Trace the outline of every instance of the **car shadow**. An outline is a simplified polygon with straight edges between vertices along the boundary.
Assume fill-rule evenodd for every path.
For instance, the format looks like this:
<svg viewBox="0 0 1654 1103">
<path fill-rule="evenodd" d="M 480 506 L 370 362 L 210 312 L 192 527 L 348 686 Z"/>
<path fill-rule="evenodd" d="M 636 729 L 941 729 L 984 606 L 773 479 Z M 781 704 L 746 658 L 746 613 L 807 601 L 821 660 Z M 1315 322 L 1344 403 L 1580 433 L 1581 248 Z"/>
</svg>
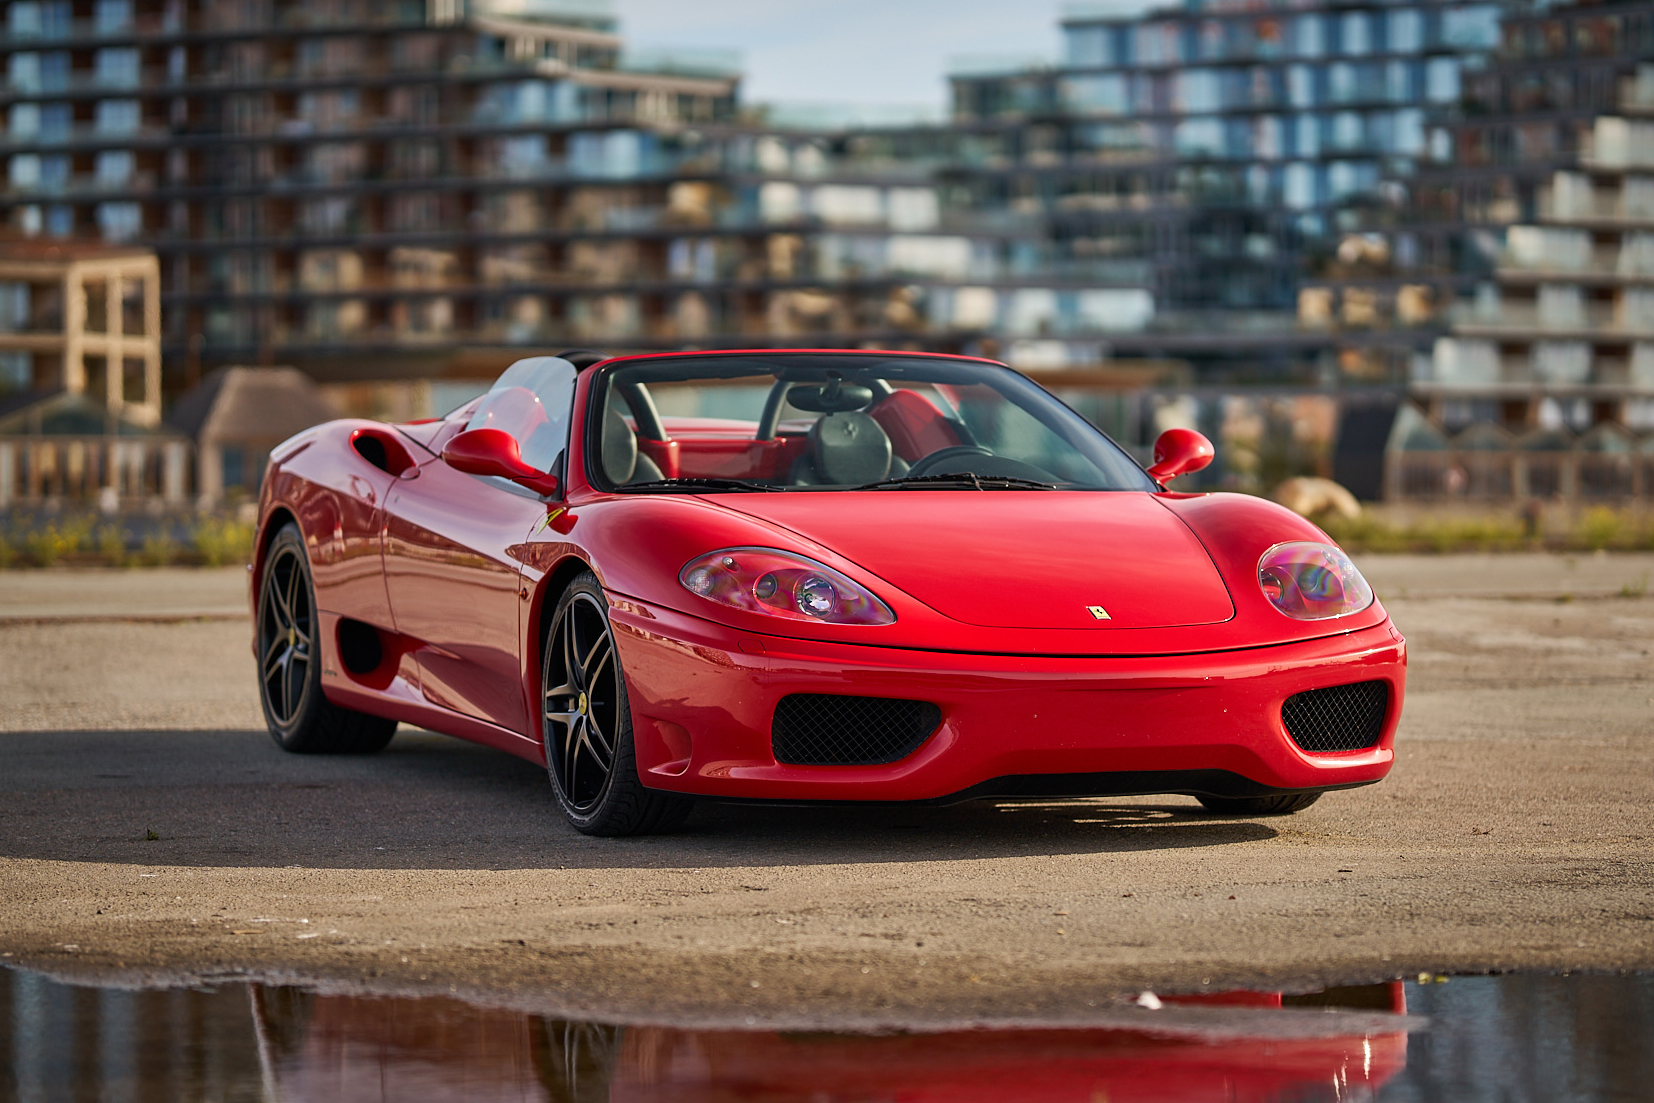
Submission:
<svg viewBox="0 0 1654 1103">
<path fill-rule="evenodd" d="M 868 804 L 789 806 L 701 802 L 685 827 L 670 835 L 622 839 L 589 838 L 566 826 L 556 810 L 543 768 L 498 751 L 406 727 L 382 754 L 364 757 L 289 755 L 279 750 L 263 731 L 28 732 L 0 734 L 0 857 L 175 866 L 291 867 L 358 869 L 693 868 L 970 860 L 1025 856 L 1150 851 L 1263 841 L 1278 834 L 1268 823 L 1202 814 L 1194 800 L 1181 797 L 1048 800 L 1035 803 L 974 802 L 951 806 Z"/>
</svg>

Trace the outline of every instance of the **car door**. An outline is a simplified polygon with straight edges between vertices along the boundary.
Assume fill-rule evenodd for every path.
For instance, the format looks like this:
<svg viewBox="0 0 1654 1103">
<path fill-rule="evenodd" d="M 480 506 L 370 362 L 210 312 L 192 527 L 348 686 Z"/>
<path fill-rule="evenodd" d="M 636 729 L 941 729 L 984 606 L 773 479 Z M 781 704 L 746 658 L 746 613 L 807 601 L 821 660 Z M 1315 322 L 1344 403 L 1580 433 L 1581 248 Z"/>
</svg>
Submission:
<svg viewBox="0 0 1654 1103">
<path fill-rule="evenodd" d="M 518 625 L 523 605 L 520 554 L 531 532 L 545 521 L 549 505 L 543 497 L 505 480 L 469 475 L 452 468 L 439 457 L 422 464 L 419 477 L 393 486 L 386 508 L 385 579 L 397 631 L 424 644 L 414 652 L 420 668 L 422 692 L 432 703 L 527 736 L 533 731 L 523 693 Z M 498 427 L 517 436 L 525 460 L 540 470 L 557 470 L 567 443 L 575 373 L 571 365 L 554 358 L 534 358 L 510 369 L 477 407 L 466 428 Z M 517 369 L 540 361 L 538 372 Z"/>
</svg>

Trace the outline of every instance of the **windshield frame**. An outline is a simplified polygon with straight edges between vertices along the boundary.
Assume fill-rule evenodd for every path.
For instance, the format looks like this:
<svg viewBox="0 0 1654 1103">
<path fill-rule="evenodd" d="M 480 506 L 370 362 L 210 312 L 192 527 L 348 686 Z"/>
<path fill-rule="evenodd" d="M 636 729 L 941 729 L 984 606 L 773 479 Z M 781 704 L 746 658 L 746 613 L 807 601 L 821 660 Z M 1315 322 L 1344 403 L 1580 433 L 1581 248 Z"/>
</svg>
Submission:
<svg viewBox="0 0 1654 1103">
<path fill-rule="evenodd" d="M 1128 469 L 1141 475 L 1137 486 L 1091 486 L 1059 481 L 1055 489 L 1094 492 L 1152 492 L 1162 489 L 1130 452 L 1051 392 L 1002 362 L 976 357 L 914 351 L 838 349 L 787 349 L 783 350 L 699 350 L 691 352 L 650 353 L 609 359 L 589 369 L 582 427 L 582 469 L 589 486 L 604 493 L 633 494 L 746 492 L 736 490 L 722 491 L 693 486 L 689 479 L 681 489 L 666 490 L 658 485 L 633 487 L 612 484 L 604 471 L 600 454 L 602 422 L 614 372 L 646 364 L 688 361 L 718 362 L 738 359 L 770 362 L 770 376 L 780 376 L 786 359 L 830 357 L 871 361 L 929 361 L 966 366 L 996 375 L 995 385 L 979 381 L 974 385 L 988 385 L 999 391 L 1006 401 L 1036 419 L 1048 431 L 1061 438 L 1064 432 L 1034 412 L 1046 403 L 1075 432 L 1095 439 L 1101 448 L 1122 460 Z M 819 492 L 845 493 L 864 489 L 853 485 L 752 484 L 756 491 Z M 1031 398 L 1030 407 L 1019 404 L 1011 395 L 1018 390 Z M 622 398 L 621 411 L 629 418 L 634 413 Z M 730 379 L 748 378 L 749 372 L 721 376 Z M 755 380 L 766 377 L 760 369 L 749 374 Z M 720 378 L 717 372 L 709 371 L 700 378 Z"/>
</svg>

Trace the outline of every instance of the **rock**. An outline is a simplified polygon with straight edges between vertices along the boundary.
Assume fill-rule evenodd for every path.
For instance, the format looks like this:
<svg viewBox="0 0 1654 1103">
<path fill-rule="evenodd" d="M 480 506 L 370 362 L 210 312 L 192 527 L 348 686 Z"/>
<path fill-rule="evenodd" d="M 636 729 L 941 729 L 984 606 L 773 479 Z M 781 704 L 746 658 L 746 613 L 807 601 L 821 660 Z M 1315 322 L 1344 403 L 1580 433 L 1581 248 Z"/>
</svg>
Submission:
<svg viewBox="0 0 1654 1103">
<path fill-rule="evenodd" d="M 1346 519 L 1354 519 L 1360 516 L 1361 507 L 1353 495 L 1341 485 L 1329 479 L 1314 477 L 1296 477 L 1283 481 L 1276 489 L 1273 496 L 1274 500 L 1304 517 L 1311 517 L 1330 512 Z"/>
</svg>

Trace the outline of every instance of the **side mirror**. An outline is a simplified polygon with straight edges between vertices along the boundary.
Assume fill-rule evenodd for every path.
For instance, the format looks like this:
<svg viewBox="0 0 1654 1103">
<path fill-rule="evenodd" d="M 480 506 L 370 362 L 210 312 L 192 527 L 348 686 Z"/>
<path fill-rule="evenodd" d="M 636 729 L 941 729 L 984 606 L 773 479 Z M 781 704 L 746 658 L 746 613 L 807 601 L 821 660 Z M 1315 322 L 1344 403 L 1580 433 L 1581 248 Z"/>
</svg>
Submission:
<svg viewBox="0 0 1654 1103">
<path fill-rule="evenodd" d="M 1147 469 L 1148 474 L 1158 482 L 1164 483 L 1175 477 L 1203 469 L 1211 463 L 1215 456 L 1213 445 L 1204 435 L 1194 430 L 1183 428 L 1172 428 L 1161 434 L 1154 445 L 1154 464 Z"/>
<path fill-rule="evenodd" d="M 480 428 L 462 432 L 453 437 L 443 449 L 442 460 L 455 469 L 472 475 L 502 477 L 545 496 L 555 495 L 560 483 L 555 475 L 537 471 L 522 460 L 518 440 L 502 430 L 493 428 Z"/>
</svg>

